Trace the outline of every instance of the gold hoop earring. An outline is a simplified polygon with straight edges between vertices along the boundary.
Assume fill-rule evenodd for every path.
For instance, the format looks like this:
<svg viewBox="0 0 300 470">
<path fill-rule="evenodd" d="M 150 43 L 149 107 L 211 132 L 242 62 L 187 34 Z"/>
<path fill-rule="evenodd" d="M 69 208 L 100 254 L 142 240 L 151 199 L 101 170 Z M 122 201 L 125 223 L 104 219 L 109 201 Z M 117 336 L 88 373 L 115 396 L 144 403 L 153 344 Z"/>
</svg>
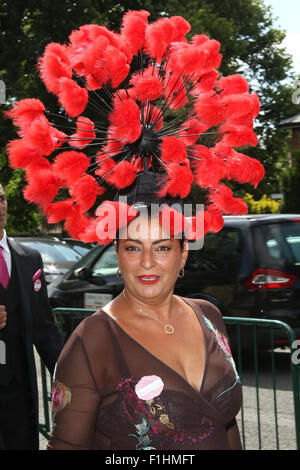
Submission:
<svg viewBox="0 0 300 470">
<path fill-rule="evenodd" d="M 179 279 L 180 278 L 183 278 L 184 276 L 184 268 L 182 267 L 178 274 Z M 180 271 L 182 271 L 181 273 L 180 275 Z"/>
<path fill-rule="evenodd" d="M 118 278 L 122 278 L 122 274 L 119 267 L 118 268 L 116 272 L 116 277 Z"/>
</svg>

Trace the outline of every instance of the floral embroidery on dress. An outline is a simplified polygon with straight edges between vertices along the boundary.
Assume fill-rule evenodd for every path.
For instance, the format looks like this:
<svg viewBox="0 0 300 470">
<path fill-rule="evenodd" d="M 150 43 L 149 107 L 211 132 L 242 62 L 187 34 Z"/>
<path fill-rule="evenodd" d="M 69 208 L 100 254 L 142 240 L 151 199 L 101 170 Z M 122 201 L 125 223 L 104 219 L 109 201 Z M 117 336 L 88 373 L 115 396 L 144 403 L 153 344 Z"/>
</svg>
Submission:
<svg viewBox="0 0 300 470">
<path fill-rule="evenodd" d="M 127 418 L 134 426 L 137 434 L 129 434 L 139 440 L 136 446 L 136 450 L 148 450 L 151 444 L 155 438 L 159 438 L 159 446 L 162 448 L 167 444 L 171 442 L 176 443 L 178 442 L 183 445 L 200 442 L 210 436 L 215 427 L 212 421 L 208 417 L 203 417 L 200 421 L 203 431 L 202 433 L 192 433 L 182 428 L 171 420 L 163 401 L 160 396 L 149 400 L 141 400 L 135 392 L 135 386 L 138 380 L 131 377 L 123 379 L 118 385 L 118 389 L 121 393 L 123 397 L 122 404 L 124 412 Z"/>
<path fill-rule="evenodd" d="M 55 417 L 56 413 L 64 409 L 71 401 L 72 394 L 71 393 L 71 389 L 62 383 L 57 380 L 54 381 L 52 392 L 52 406 L 53 418 Z"/>
<path fill-rule="evenodd" d="M 236 368 L 235 362 L 232 356 L 231 350 L 229 345 L 228 340 L 225 335 L 218 330 L 207 317 L 203 316 L 206 324 L 209 329 L 213 332 L 218 345 L 222 349 L 225 354 L 227 360 L 230 362 L 235 375 L 235 381 L 233 385 L 218 395 L 217 398 L 222 395 L 229 391 L 235 386 L 238 384 L 236 383 L 241 383 L 241 381 Z"/>
<path fill-rule="evenodd" d="M 135 426 L 138 435 L 130 434 L 128 435 L 134 437 L 138 439 L 138 443 L 136 446 L 136 450 L 155 450 L 155 447 L 151 447 L 150 444 L 151 444 L 151 440 L 148 434 L 148 433 L 150 429 L 146 419 L 143 419 L 141 424 L 136 424 Z"/>
</svg>

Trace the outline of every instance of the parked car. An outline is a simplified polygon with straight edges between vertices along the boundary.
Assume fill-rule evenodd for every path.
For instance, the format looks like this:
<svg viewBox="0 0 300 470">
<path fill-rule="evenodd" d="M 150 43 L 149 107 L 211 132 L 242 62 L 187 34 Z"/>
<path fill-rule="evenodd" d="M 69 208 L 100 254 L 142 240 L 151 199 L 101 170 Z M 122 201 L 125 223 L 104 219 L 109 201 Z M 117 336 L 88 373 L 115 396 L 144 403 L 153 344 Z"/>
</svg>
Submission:
<svg viewBox="0 0 300 470">
<path fill-rule="evenodd" d="M 86 243 L 76 239 L 68 238 L 62 238 L 59 240 L 63 241 L 70 246 L 82 256 L 83 256 L 94 247 L 97 245 L 94 243 Z"/>
<path fill-rule="evenodd" d="M 45 279 L 48 284 L 57 279 L 61 279 L 65 273 L 67 273 L 73 265 L 77 263 L 83 256 L 80 254 L 65 242 L 60 240 L 55 237 L 15 236 L 10 236 L 16 241 L 25 246 L 33 248 L 40 252 L 43 261 L 44 267 Z"/>
<path fill-rule="evenodd" d="M 300 214 L 289 215 L 251 215 L 234 217 L 226 216 L 223 229 L 218 233 L 210 233 L 206 235 L 203 248 L 199 250 L 191 250 L 185 268 L 185 276 L 177 280 L 175 287 L 175 294 L 192 298 L 205 298 L 215 303 L 225 316 L 271 319 L 281 320 L 291 325 L 300 338 Z M 113 245 L 105 246 L 97 246 L 79 261 L 69 272 L 49 286 L 49 297 L 53 307 L 99 308 L 119 294 L 123 288 L 123 280 L 116 277 L 117 261 Z M 274 337 L 279 344 L 285 344 L 286 337 L 281 330 L 275 330 Z"/>
</svg>

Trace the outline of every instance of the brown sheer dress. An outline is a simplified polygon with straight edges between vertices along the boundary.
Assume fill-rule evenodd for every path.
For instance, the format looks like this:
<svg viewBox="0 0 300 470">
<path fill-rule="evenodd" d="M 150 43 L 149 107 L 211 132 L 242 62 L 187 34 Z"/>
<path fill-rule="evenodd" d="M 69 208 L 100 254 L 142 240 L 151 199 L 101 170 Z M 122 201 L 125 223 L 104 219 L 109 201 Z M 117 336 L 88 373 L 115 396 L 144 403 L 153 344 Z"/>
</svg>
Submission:
<svg viewBox="0 0 300 470">
<path fill-rule="evenodd" d="M 235 418 L 240 408 L 242 395 L 240 383 L 226 338 L 225 326 L 219 310 L 207 301 L 180 297 L 193 308 L 200 322 L 204 336 L 206 352 L 205 370 L 200 390 L 196 390 L 180 375 L 148 351 L 131 337 L 102 309 L 83 321 L 76 329 L 67 342 L 58 360 L 53 391 L 54 430 L 48 448 L 54 449 L 141 450 L 203 450 L 239 448 L 239 439 Z M 135 385 L 145 376 L 159 376 L 165 385 L 159 395 L 149 400 L 140 399 L 135 391 Z"/>
</svg>

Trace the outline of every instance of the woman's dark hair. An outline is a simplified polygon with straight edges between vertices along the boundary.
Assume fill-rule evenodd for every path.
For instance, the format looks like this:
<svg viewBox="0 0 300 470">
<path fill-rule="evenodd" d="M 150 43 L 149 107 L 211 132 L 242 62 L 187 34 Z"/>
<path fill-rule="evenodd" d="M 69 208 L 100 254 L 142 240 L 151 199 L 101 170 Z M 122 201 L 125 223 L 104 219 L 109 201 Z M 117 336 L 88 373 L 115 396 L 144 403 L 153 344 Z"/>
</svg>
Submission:
<svg viewBox="0 0 300 470">
<path fill-rule="evenodd" d="M 148 205 L 143 204 L 142 206 L 138 204 L 132 206 L 137 210 L 139 210 L 139 208 L 143 207 L 143 212 L 146 216 L 147 214 L 149 219 L 150 218 L 153 216 L 153 212 L 151 212 L 152 210 L 151 205 L 146 204 Z M 181 250 L 182 252 L 183 248 L 185 239 L 185 235 L 184 232 L 182 232 L 179 237 L 177 237 L 175 238 L 179 240 Z M 116 233 L 114 241 L 116 243 L 117 251 L 119 247 L 119 238 L 120 240 L 119 231 L 120 233 L 119 229 Z"/>
<path fill-rule="evenodd" d="M 183 249 L 185 238 L 184 233 L 182 233 L 180 238 L 178 238 L 180 244 L 181 252 Z M 119 232 L 118 230 L 114 239 L 114 241 L 116 244 L 117 249 L 118 251 L 119 245 Z"/>
</svg>

